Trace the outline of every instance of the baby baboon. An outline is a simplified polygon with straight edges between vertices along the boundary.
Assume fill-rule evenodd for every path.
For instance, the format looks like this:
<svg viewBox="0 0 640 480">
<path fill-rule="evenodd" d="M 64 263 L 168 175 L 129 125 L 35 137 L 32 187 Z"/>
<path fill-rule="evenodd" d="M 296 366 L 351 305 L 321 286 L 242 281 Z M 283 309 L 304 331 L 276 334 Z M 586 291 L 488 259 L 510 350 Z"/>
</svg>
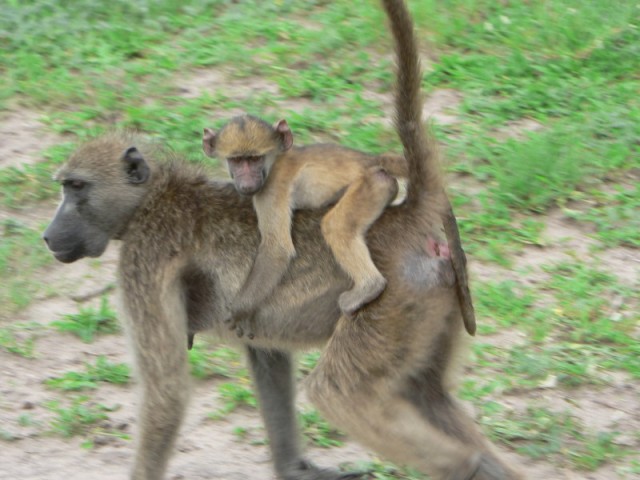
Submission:
<svg viewBox="0 0 640 480">
<path fill-rule="evenodd" d="M 512 480 L 520 477 L 498 458 L 475 425 L 450 394 L 450 384 L 464 333 L 450 259 L 433 255 L 426 241 L 447 212 L 437 160 L 426 132 L 421 126 L 420 69 L 411 20 L 402 0 L 382 0 L 392 25 L 398 59 L 398 84 L 395 103 L 397 128 L 409 167 L 407 200 L 397 208 L 385 210 L 366 234 L 372 258 L 388 282 L 384 294 L 358 311 L 354 318 L 346 318 L 337 307 L 337 299 L 350 282 L 322 238 L 320 226 L 325 210 L 300 210 L 293 215 L 292 237 L 297 253 L 280 283 L 256 310 L 255 337 L 250 346 L 229 332 L 222 321 L 250 270 L 260 237 L 251 200 L 238 195 L 232 184 L 210 182 L 202 172 L 131 135 L 108 134 L 79 148 L 56 175 L 63 187 L 63 201 L 43 237 L 57 259 L 69 263 L 86 256 L 99 256 L 112 238 L 121 240 L 119 275 L 124 320 L 142 386 L 135 460 L 131 478 L 138 480 L 161 480 L 187 405 L 189 372 L 184 340 L 188 333 L 205 330 L 246 347 L 278 477 L 287 480 L 330 480 L 354 478 L 353 474 L 319 469 L 305 460 L 296 437 L 291 350 L 326 345 L 319 363 L 306 381 L 310 397 L 334 424 L 389 459 L 416 467 L 438 480 Z"/>
<path fill-rule="evenodd" d="M 231 308 L 234 323 L 251 318 L 256 308 L 275 289 L 296 253 L 291 236 L 291 215 L 294 210 L 322 208 L 336 202 L 322 220 L 322 232 L 337 261 L 353 281 L 353 287 L 340 295 L 338 303 L 342 312 L 350 316 L 367 303 L 378 297 L 385 288 L 386 281 L 371 259 L 364 237 L 371 225 L 398 193 L 397 181 L 392 176 L 407 178 L 407 168 L 405 159 L 396 155 L 368 155 L 358 151 L 327 144 L 316 144 L 303 147 L 293 147 L 293 134 L 286 121 L 282 119 L 273 126 L 254 116 L 244 115 L 233 118 L 217 133 L 208 128 L 204 130 L 203 149 L 208 156 L 217 156 L 225 159 L 236 187 L 240 193 L 253 196 L 253 202 L 257 215 L 261 241 L 253 267 Z M 242 328 L 234 324 L 238 331 L 242 336 Z"/>
</svg>

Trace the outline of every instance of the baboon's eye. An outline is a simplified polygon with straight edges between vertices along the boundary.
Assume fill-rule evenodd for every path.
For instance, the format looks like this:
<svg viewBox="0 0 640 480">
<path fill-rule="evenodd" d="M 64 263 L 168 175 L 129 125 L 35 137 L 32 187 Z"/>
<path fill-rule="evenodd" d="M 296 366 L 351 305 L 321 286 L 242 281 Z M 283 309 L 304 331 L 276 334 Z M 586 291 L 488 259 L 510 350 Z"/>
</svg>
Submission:
<svg viewBox="0 0 640 480">
<path fill-rule="evenodd" d="M 77 191 L 81 190 L 86 186 L 86 182 L 85 182 L 81 180 L 67 180 L 63 182 L 63 186 L 71 189 Z"/>
</svg>

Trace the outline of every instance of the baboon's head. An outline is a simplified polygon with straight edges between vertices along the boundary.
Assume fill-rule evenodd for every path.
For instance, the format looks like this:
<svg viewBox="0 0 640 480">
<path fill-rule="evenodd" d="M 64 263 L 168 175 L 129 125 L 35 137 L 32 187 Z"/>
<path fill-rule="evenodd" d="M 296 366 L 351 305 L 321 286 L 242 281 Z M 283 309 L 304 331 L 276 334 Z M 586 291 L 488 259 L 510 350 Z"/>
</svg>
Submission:
<svg viewBox="0 0 640 480">
<path fill-rule="evenodd" d="M 285 119 L 279 121 L 275 124 L 271 125 L 259 118 L 249 115 L 242 115 L 233 118 L 217 132 L 208 128 L 204 128 L 203 139 L 203 149 L 206 155 L 225 159 L 231 176 L 239 193 L 246 195 L 252 195 L 258 192 L 262 187 L 277 155 L 291 148 L 293 144 L 293 134 Z"/>
<path fill-rule="evenodd" d="M 147 191 L 151 173 L 151 168 L 136 145 L 134 137 L 125 135 L 106 135 L 88 143 L 78 149 L 54 177 L 62 185 L 63 195 L 62 200 L 52 221 L 43 234 L 43 238 L 56 259 L 65 263 L 70 263 L 87 256 L 92 257 L 100 256 L 105 250 L 110 239 L 119 239 L 126 230 L 129 221 Z"/>
</svg>

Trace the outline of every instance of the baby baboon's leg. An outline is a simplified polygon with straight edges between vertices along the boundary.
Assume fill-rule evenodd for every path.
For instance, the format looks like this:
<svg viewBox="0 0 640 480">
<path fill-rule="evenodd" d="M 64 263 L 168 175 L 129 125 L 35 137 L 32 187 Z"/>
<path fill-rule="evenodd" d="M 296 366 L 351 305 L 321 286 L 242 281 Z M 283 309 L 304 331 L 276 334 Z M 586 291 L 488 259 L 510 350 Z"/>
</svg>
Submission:
<svg viewBox="0 0 640 480">
<path fill-rule="evenodd" d="M 132 480 L 156 480 L 163 477 L 187 405 L 189 394 L 189 377 L 187 357 L 187 351 L 184 347 L 184 340 L 187 335 L 186 313 L 178 292 L 163 299 L 152 298 L 133 315 L 127 325 L 135 356 L 137 372 L 141 385 L 136 454 L 132 476 Z"/>
<path fill-rule="evenodd" d="M 339 305 L 344 315 L 352 315 L 362 306 L 378 297 L 386 287 L 386 280 L 378 270 L 372 260 L 364 236 L 367 230 L 397 194 L 398 188 L 397 181 L 379 167 L 374 167 L 348 187 L 345 193 L 334 207 L 324 217 L 322 223 L 322 232 L 327 243 L 331 248 L 337 261 L 346 273 L 352 278 L 354 285 L 351 289 L 341 294 L 339 300 Z"/>
<path fill-rule="evenodd" d="M 253 379 L 257 389 L 260 408 L 266 428 L 275 467 L 278 477 L 285 480 L 332 480 L 358 478 L 359 474 L 346 474 L 330 469 L 320 469 L 304 459 L 301 452 L 299 438 L 299 432 L 296 420 L 293 372 L 290 355 L 284 352 L 262 350 L 248 347 L 248 355 Z"/>
</svg>

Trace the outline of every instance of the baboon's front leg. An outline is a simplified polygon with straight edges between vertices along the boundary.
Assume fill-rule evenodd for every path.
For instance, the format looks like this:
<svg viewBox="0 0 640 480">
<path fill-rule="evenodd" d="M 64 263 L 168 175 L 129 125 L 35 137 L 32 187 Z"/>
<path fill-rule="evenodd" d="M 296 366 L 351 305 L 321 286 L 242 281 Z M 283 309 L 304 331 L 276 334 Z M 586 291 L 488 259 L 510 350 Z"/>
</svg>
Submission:
<svg viewBox="0 0 640 480">
<path fill-rule="evenodd" d="M 300 446 L 299 431 L 296 420 L 293 372 L 291 358 L 288 353 L 274 350 L 264 350 L 248 347 L 248 355 L 252 374 L 258 394 L 260 408 L 267 432 L 275 469 L 279 478 L 283 480 L 343 480 L 360 478 L 362 474 L 354 473 L 344 473 L 331 469 L 320 469 L 303 458 Z"/>
<path fill-rule="evenodd" d="M 187 335 L 186 320 L 178 292 L 170 292 L 163 301 L 152 299 L 138 310 L 127 322 L 127 329 L 135 356 L 137 375 L 141 384 L 136 440 L 137 445 L 134 466 L 131 476 L 132 480 L 160 480 L 164 478 L 165 471 L 188 403 L 190 378 L 188 370 L 187 351 L 184 347 L 184 340 Z"/>
</svg>

